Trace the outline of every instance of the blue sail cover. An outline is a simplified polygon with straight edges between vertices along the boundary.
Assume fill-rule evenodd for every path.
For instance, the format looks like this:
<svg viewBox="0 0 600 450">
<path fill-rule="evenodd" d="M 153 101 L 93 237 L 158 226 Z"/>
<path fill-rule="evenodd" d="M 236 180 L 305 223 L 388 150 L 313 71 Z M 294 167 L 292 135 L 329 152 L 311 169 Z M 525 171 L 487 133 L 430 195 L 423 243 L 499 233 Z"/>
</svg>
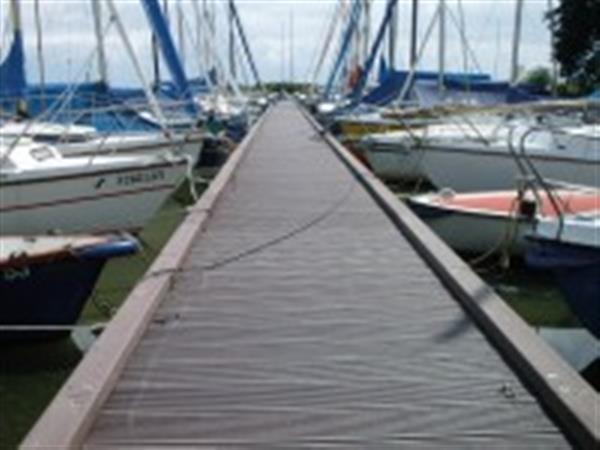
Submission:
<svg viewBox="0 0 600 450">
<path fill-rule="evenodd" d="M 382 106 L 390 103 L 398 98 L 409 75 L 409 71 L 404 71 L 388 70 L 386 74 L 380 74 L 379 85 L 370 91 L 362 100 L 365 103 Z M 486 74 L 468 73 L 446 73 L 444 76 L 444 83 L 462 80 L 467 83 L 471 83 L 490 80 L 490 76 Z M 428 80 L 437 82 L 438 76 L 438 72 L 434 71 L 417 71 L 414 76 L 415 84 L 421 80 Z"/>
<path fill-rule="evenodd" d="M 388 70 L 386 61 L 384 56 L 382 55 L 380 58 L 380 62 L 378 76 L 378 81 L 379 83 L 383 83 L 388 75 Z"/>
<path fill-rule="evenodd" d="M 445 90 L 440 94 L 437 80 L 417 80 L 414 86 L 415 95 L 423 106 L 432 106 L 447 103 L 457 103 L 489 106 L 506 103 L 516 103 L 537 101 L 546 97 L 535 92 L 533 88 L 526 85 L 511 86 L 508 82 L 485 80 L 468 80 L 450 77 L 444 80 Z"/>
<path fill-rule="evenodd" d="M 25 71 L 25 60 L 24 56 L 22 35 L 19 29 L 14 34 L 12 45 L 5 59 L 0 65 L 0 97 L 2 100 L 11 99 L 20 99 L 25 96 L 27 85 Z"/>
<path fill-rule="evenodd" d="M 140 0 L 143 6 L 153 31 L 156 37 L 164 59 L 171 74 L 174 85 L 177 91 L 177 96 L 181 99 L 187 100 L 186 108 L 193 116 L 198 112 L 193 101 L 192 96 L 185 73 L 174 44 L 167 24 L 157 0 Z"/>
</svg>

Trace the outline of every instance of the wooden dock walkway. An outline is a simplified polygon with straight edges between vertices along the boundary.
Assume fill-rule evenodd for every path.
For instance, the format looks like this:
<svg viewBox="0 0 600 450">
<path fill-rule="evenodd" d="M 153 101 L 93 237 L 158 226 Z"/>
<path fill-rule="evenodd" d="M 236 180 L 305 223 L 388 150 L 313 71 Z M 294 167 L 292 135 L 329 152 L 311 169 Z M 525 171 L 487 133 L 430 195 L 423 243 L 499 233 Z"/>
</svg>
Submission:
<svg viewBox="0 0 600 450">
<path fill-rule="evenodd" d="M 294 103 L 284 101 L 273 107 L 230 161 L 172 239 L 160 257 L 23 443 L 21 448 L 337 448 L 341 449 L 428 448 L 568 448 L 574 444 L 586 447 L 595 444 L 593 392 L 468 269 L 388 193 L 339 149 L 335 152 Z"/>
</svg>

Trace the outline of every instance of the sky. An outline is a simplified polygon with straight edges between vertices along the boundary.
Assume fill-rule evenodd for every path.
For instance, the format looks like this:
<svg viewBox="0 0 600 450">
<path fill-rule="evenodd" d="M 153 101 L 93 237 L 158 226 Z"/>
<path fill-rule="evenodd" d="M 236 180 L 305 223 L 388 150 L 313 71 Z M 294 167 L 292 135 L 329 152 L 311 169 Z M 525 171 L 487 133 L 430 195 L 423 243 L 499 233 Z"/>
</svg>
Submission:
<svg viewBox="0 0 600 450">
<path fill-rule="evenodd" d="M 331 19 L 337 0 L 236 0 L 238 9 L 261 76 L 265 81 L 289 80 L 293 73 L 295 81 L 304 81 L 312 77 L 317 56 L 323 46 L 325 31 Z M 446 27 L 446 69 L 454 71 L 480 69 L 498 79 L 507 79 L 509 75 L 516 0 L 445 0 L 448 9 Z M 39 0 L 41 24 L 44 74 L 47 81 L 79 81 L 97 79 L 96 46 L 90 0 Z M 550 65 L 550 36 L 543 17 L 549 5 L 559 0 L 524 0 L 522 33 L 520 51 L 520 65 L 527 69 Z M 152 74 L 150 34 L 139 0 L 114 0 L 146 79 L 150 79 Z M 206 48 L 196 45 L 198 36 L 192 0 L 168 0 L 173 34 L 178 37 L 178 7 L 182 12 L 185 65 L 189 75 L 194 76 L 204 71 Z M 139 85 L 140 81 L 114 25 L 108 25 L 108 15 L 104 6 L 104 23 L 110 82 L 115 85 Z M 35 23 L 35 0 L 20 0 L 25 41 L 28 81 L 34 84 L 40 80 L 38 41 Z M 411 0 L 399 0 L 398 37 L 396 43 L 398 68 L 407 68 L 410 26 Z M 227 61 L 227 40 L 228 32 L 225 0 L 205 0 L 217 15 L 215 48 L 222 61 Z M 426 44 L 419 68 L 435 70 L 438 66 L 438 36 L 436 27 Z M 0 55 L 4 55 L 11 41 L 8 8 L 10 0 L 0 0 Z M 421 42 L 438 4 L 438 0 L 419 0 L 419 34 Z M 385 0 L 372 0 L 371 36 L 375 35 L 385 8 Z M 462 8 L 466 39 L 477 62 L 472 57 L 465 63 L 462 41 L 457 26 Z M 321 82 L 325 79 L 333 60 L 332 50 L 319 78 Z M 333 43 L 333 51 L 340 35 L 339 30 Z"/>
</svg>

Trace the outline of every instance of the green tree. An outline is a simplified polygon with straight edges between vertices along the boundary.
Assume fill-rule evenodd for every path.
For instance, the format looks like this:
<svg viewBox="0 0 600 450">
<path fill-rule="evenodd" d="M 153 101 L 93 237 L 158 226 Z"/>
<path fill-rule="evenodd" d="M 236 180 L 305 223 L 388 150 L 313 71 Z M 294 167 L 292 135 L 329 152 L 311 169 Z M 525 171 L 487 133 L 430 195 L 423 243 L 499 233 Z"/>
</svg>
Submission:
<svg viewBox="0 0 600 450">
<path fill-rule="evenodd" d="M 540 92 L 549 92 L 552 85 L 554 81 L 551 74 L 549 69 L 545 67 L 535 67 L 524 74 L 520 81 L 528 85 L 533 86 Z"/>
<path fill-rule="evenodd" d="M 561 75 L 573 79 L 582 84 L 582 87 L 589 88 L 600 85 L 600 0 L 561 0 L 560 5 L 548 14 L 550 29 L 554 37 L 554 56 L 560 65 Z"/>
</svg>

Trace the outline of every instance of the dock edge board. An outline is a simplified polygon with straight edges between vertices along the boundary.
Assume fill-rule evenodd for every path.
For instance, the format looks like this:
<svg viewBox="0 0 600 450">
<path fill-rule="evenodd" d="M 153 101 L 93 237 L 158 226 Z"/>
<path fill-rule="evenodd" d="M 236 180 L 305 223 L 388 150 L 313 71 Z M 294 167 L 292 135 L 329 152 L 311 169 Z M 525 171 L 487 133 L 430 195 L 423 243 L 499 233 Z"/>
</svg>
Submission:
<svg viewBox="0 0 600 450">
<path fill-rule="evenodd" d="M 306 118 L 397 227 L 455 297 L 509 365 L 555 420 L 570 441 L 582 449 L 600 449 L 600 395 L 520 318 L 473 270 L 403 203 L 386 186 L 311 115 L 303 106 L 298 105 Z"/>
<path fill-rule="evenodd" d="M 188 208 L 186 216 L 147 272 L 135 286 L 97 341 L 75 369 L 20 445 L 23 450 L 48 448 L 57 449 L 76 449 L 82 447 L 98 413 L 114 388 L 127 362 L 151 321 L 154 313 L 170 290 L 173 277 L 187 256 L 192 243 L 202 228 L 245 155 L 250 144 L 273 108 L 269 107 L 257 121 L 223 166 L 196 204 Z"/>
</svg>

